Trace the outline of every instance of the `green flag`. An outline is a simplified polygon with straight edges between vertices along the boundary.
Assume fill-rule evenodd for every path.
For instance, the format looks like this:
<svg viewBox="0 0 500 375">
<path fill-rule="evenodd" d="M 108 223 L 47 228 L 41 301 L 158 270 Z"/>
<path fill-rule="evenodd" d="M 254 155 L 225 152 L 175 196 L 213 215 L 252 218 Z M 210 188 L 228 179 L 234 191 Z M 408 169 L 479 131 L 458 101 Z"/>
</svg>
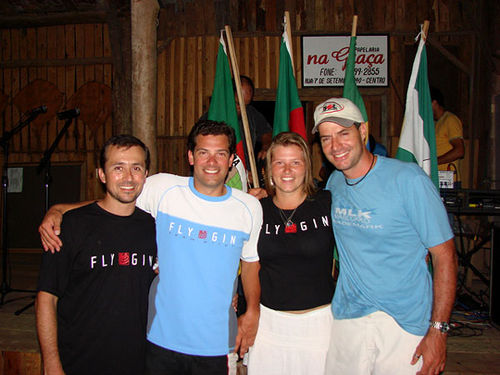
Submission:
<svg viewBox="0 0 500 375">
<path fill-rule="evenodd" d="M 220 41 L 216 65 L 216 71 L 213 90 L 207 118 L 214 121 L 223 121 L 234 129 L 236 140 L 236 154 L 233 162 L 233 166 L 228 175 L 226 182 L 227 185 L 241 190 L 246 191 L 247 185 L 246 172 L 244 162 L 244 155 L 243 142 L 240 129 L 236 107 L 229 61 L 223 36 L 223 31 L 221 31 Z"/>
<path fill-rule="evenodd" d="M 236 153 L 241 161 L 244 162 L 243 140 L 241 134 L 236 107 L 232 80 L 228 56 L 227 55 L 225 43 L 223 36 L 222 30 L 216 64 L 216 71 L 213 90 L 207 119 L 215 121 L 223 121 L 234 129 L 236 140 Z"/>
<path fill-rule="evenodd" d="M 350 41 L 349 53 L 346 65 L 343 92 L 342 97 L 349 99 L 359 108 L 365 122 L 368 122 L 368 118 L 365 106 L 363 100 L 356 84 L 355 76 L 354 72 L 356 56 L 356 46 L 357 36 L 351 36 Z"/>
<path fill-rule="evenodd" d="M 280 49 L 280 53 L 279 74 L 273 125 L 273 136 L 285 131 L 291 131 L 297 133 L 307 140 L 305 125 L 303 108 L 298 93 L 296 82 L 294 75 L 292 63 L 292 57 L 290 51 L 290 45 L 291 41 L 286 31 L 286 24 L 282 39 Z"/>
<path fill-rule="evenodd" d="M 400 160 L 414 162 L 418 164 L 430 177 L 438 190 L 439 188 L 438 173 L 435 137 L 435 131 L 429 85 L 428 81 L 427 62 L 425 42 L 421 36 L 416 56 L 413 65 L 412 72 L 409 83 L 407 93 L 405 113 L 396 158 Z"/>
<path fill-rule="evenodd" d="M 357 36 L 351 36 L 350 41 L 349 53 L 348 58 L 346 64 L 346 68 L 345 72 L 343 92 L 342 96 L 345 98 L 350 99 L 359 109 L 361 113 L 366 124 L 367 132 L 367 136 L 369 131 L 368 122 L 368 118 L 366 110 L 363 99 L 360 93 L 356 84 L 355 76 L 354 72 L 356 56 L 356 46 Z M 368 135 L 364 142 L 368 145 Z"/>
</svg>

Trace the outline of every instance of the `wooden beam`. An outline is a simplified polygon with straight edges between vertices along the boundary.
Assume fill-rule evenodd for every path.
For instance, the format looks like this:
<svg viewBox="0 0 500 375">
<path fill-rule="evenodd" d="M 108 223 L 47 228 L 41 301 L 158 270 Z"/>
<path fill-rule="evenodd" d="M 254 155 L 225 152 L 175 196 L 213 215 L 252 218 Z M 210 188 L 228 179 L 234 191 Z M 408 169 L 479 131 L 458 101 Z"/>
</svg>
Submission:
<svg viewBox="0 0 500 375">
<path fill-rule="evenodd" d="M 104 23 L 106 20 L 106 12 L 102 11 L 96 11 L 80 12 L 74 11 L 76 12 L 69 12 L 49 14 L 44 15 L 36 14 L 13 16 L 0 16 L 0 24 L 2 28 L 19 28 L 32 27 L 49 26 L 67 24 L 87 24 Z"/>
<path fill-rule="evenodd" d="M 159 10 L 159 5 L 157 0 L 132 0 L 131 5 L 131 16 L 132 21 L 131 25 L 132 31 L 131 35 L 132 47 L 132 118 L 133 134 L 142 140 L 148 147 L 151 153 L 151 161 L 150 174 L 156 173 L 158 164 L 157 155 L 156 125 L 157 105 L 157 22 Z"/>
<path fill-rule="evenodd" d="M 434 37 L 435 33 L 431 35 L 427 38 L 427 42 L 435 48 L 451 62 L 470 77 L 472 73 L 471 74 L 471 69 L 469 68 L 464 64 L 444 47 L 442 44 L 437 41 Z"/>
<path fill-rule="evenodd" d="M 4 61 L 0 62 L 0 68 L 14 68 L 37 67 L 54 67 L 63 66 L 84 65 L 107 64 L 112 64 L 113 62 L 112 57 L 93 57 L 91 58 L 81 58 L 59 59 L 40 59 L 20 60 Z"/>
<path fill-rule="evenodd" d="M 115 134 L 132 134 L 133 130 L 132 125 L 132 86 L 131 82 L 132 78 L 131 67 L 131 42 L 130 38 L 131 32 L 131 22 L 130 17 L 119 17 L 117 9 L 112 0 L 100 0 L 104 5 L 107 12 L 106 20 L 108 25 L 108 30 L 112 56 L 113 66 L 113 86 L 112 95 L 113 117 L 113 129 Z"/>
</svg>

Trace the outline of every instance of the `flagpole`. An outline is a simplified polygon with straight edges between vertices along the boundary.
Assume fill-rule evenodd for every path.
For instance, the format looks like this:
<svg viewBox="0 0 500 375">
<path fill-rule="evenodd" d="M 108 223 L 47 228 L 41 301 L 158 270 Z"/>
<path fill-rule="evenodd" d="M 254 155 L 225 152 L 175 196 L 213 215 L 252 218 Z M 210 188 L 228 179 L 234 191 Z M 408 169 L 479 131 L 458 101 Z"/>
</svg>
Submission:
<svg viewBox="0 0 500 375">
<path fill-rule="evenodd" d="M 346 73 L 344 77 L 344 88 L 342 96 L 347 98 L 353 101 L 356 106 L 358 106 L 366 121 L 366 137 L 364 141 L 368 147 L 369 141 L 369 120 L 366 112 L 366 108 L 364 102 L 358 89 L 356 85 L 354 69 L 356 63 L 355 56 L 352 62 L 352 66 L 348 66 L 346 69 Z M 351 39 L 349 45 L 351 49 L 352 39 L 357 37 L 357 29 L 358 15 L 353 15 L 352 27 L 351 32 Z M 356 44 L 354 44 L 354 51 L 349 50 L 348 65 L 350 58 L 351 54 L 356 55 L 355 50 Z M 346 91 L 346 85 L 347 84 L 348 88 Z M 350 72 L 353 72 L 351 77 Z M 349 70 L 349 75 L 347 74 Z M 352 77 L 352 80 L 349 79 Z"/>
<path fill-rule="evenodd" d="M 428 30 L 429 28 L 430 22 L 429 20 L 425 20 L 423 25 L 422 36 L 423 39 L 425 43 L 426 42 L 428 34 Z"/>
<path fill-rule="evenodd" d="M 352 26 L 351 37 L 355 37 L 356 36 L 357 28 L 357 23 L 358 17 L 359 16 L 355 15 L 353 17 L 353 22 Z"/>
<path fill-rule="evenodd" d="M 258 188 L 260 187 L 258 178 L 257 169 L 255 161 L 252 141 L 250 133 L 246 108 L 241 88 L 241 83 L 239 69 L 236 59 L 230 25 L 225 25 L 226 38 L 227 38 L 230 57 L 237 94 L 239 105 L 240 107 L 244 133 L 252 178 L 254 188 Z"/>
<path fill-rule="evenodd" d="M 289 11 L 285 11 L 284 13 L 285 17 L 285 30 L 288 36 L 290 53 L 292 69 L 294 77 L 295 77 L 295 72 L 293 54 L 292 38 L 290 20 Z"/>
</svg>

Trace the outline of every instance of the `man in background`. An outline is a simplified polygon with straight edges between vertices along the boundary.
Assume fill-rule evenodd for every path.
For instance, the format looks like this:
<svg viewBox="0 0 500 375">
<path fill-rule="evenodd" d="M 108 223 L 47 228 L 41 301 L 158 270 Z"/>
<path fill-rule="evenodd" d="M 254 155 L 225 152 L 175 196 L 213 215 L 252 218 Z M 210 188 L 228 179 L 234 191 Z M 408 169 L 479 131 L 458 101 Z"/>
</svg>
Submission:
<svg viewBox="0 0 500 375">
<path fill-rule="evenodd" d="M 437 88 L 431 88 L 432 109 L 435 122 L 436 146 L 436 152 L 438 159 L 438 170 L 448 170 L 448 164 L 452 163 L 464 157 L 465 149 L 463 135 L 463 130 L 462 123 L 458 117 L 452 113 L 446 110 L 443 95 Z"/>
<path fill-rule="evenodd" d="M 272 138 L 272 128 L 269 124 L 266 119 L 252 104 L 255 90 L 253 82 L 248 76 L 242 75 L 240 76 L 243 99 L 245 103 L 252 143 L 256 155 L 257 161 L 265 159 L 266 152 L 270 145 Z M 236 102 L 236 107 L 239 118 L 240 128 L 243 129 L 241 117 L 241 110 L 237 98 L 235 98 Z M 245 160 L 247 167 L 249 166 L 247 150 L 245 144 Z"/>
</svg>

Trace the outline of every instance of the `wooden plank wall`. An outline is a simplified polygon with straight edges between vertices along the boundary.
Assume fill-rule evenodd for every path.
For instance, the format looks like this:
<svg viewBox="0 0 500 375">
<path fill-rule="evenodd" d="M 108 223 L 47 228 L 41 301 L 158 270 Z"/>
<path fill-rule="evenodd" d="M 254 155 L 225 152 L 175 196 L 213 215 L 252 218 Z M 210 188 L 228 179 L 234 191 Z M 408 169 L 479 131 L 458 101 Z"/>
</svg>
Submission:
<svg viewBox="0 0 500 375">
<path fill-rule="evenodd" d="M 186 175 L 190 172 L 186 159 L 186 137 L 196 120 L 208 110 L 210 97 L 212 92 L 215 72 L 216 56 L 220 37 L 208 36 L 206 37 L 181 37 L 173 39 L 159 55 L 158 62 L 158 105 L 157 112 L 159 147 L 159 170 Z M 256 88 L 255 100 L 274 101 L 278 75 L 280 36 L 259 36 L 255 37 L 235 37 L 234 42 L 240 73 L 252 77 Z M 379 140 L 381 136 L 381 95 L 390 89 L 376 89 L 375 93 L 369 90 L 364 90 L 367 110 L 369 114 L 373 133 Z M 329 89 L 299 88 L 300 99 L 312 102 L 306 109 L 308 124 L 308 129 L 312 129 L 312 114 L 315 106 L 329 96 L 341 95 L 341 88 Z M 294 50 L 296 75 L 300 86 L 301 78 L 301 38 L 297 36 L 292 41 Z M 311 143 L 314 138 L 310 136 Z"/>
<path fill-rule="evenodd" d="M 219 40 L 219 36 L 208 36 L 206 37 L 182 37 L 173 39 L 168 46 L 159 54 L 158 63 L 158 108 L 157 117 L 158 121 L 159 153 L 159 169 L 175 173 L 189 174 L 189 167 L 186 160 L 186 137 L 194 124 L 200 116 L 208 110 L 210 96 L 212 92 L 215 72 L 215 63 Z M 256 88 L 276 88 L 280 38 L 276 36 L 264 36 L 260 37 L 234 37 L 235 48 L 241 73 L 252 77 Z M 275 99 L 256 94 L 256 99 Z M 299 43 L 298 37 L 294 39 L 294 43 Z M 259 62 L 265 60 L 265 65 Z"/>
<path fill-rule="evenodd" d="M 40 116 L 18 134 L 14 135 L 11 142 L 9 164 L 39 164 L 45 150 L 49 148 L 66 122 L 56 118 L 55 113 L 69 108 L 77 103 L 82 112 L 79 118 L 70 126 L 60 142 L 52 158 L 53 163 L 73 163 L 82 164 L 85 184 L 82 188 L 82 198 L 92 199 L 101 193 L 100 185 L 96 180 L 94 171 L 98 162 L 98 152 L 104 142 L 112 133 L 112 119 L 109 115 L 102 119 L 105 123 L 100 123 L 84 110 L 111 113 L 110 101 L 102 100 L 101 104 L 94 102 L 98 99 L 81 92 L 82 86 L 97 83 L 100 90 L 110 90 L 112 86 L 112 70 L 109 39 L 106 24 L 86 24 L 12 29 L 0 29 L 1 43 L 0 70 L 0 92 L 7 97 L 7 104 L 1 114 L 1 130 L 6 131 L 13 129 L 19 122 L 28 109 L 44 104 L 49 108 L 47 114 Z M 39 89 L 48 87 L 53 90 L 48 94 Z"/>
<path fill-rule="evenodd" d="M 350 34 L 353 13 L 359 14 L 358 33 L 389 33 L 390 63 L 390 85 L 386 88 L 373 88 L 361 89 L 370 120 L 372 134 L 385 145 L 393 156 L 397 147 L 404 111 L 409 68 L 415 55 L 408 55 L 407 47 L 415 45 L 414 38 L 418 33 L 420 24 L 426 19 L 431 19 L 431 35 L 446 48 L 458 51 L 456 58 L 474 73 L 474 62 L 476 35 L 470 25 L 479 20 L 479 10 L 470 1 L 448 2 L 429 0 L 416 3 L 410 0 L 368 1 L 339 0 L 291 1 L 278 2 L 266 0 L 242 2 L 229 0 L 224 2 L 196 1 L 196 6 L 168 5 L 160 11 L 159 41 L 158 80 L 158 127 L 159 143 L 169 154 L 159 150 L 160 169 L 187 174 L 189 167 L 177 164 L 186 159 L 181 137 L 185 137 L 197 118 L 208 109 L 214 76 L 218 39 L 218 30 L 226 23 L 232 27 L 235 46 L 241 73 L 253 78 L 256 88 L 255 100 L 274 100 L 277 78 L 282 16 L 285 9 L 290 10 L 293 36 L 295 66 L 301 100 L 309 102 L 306 108 L 306 122 L 311 128 L 313 107 L 328 97 L 341 95 L 341 88 L 300 88 L 301 76 L 301 49 L 300 36 L 308 34 Z M 460 71 L 457 78 L 456 108 L 452 108 L 464 121 L 464 134 L 466 138 L 476 138 L 470 127 L 471 109 L 469 105 L 471 99 L 470 76 Z M 216 3 L 225 3 L 226 7 L 219 9 Z M 487 116 L 478 112 L 488 124 Z"/>
<path fill-rule="evenodd" d="M 161 171 L 183 174 L 189 174 L 189 168 L 186 161 L 186 137 L 196 120 L 208 110 L 209 102 L 213 87 L 218 40 L 217 36 L 197 37 L 175 37 L 164 50 L 159 53 L 158 66 L 158 107 L 159 167 Z M 393 156 L 397 147 L 404 109 L 408 77 L 405 77 L 405 46 L 413 44 L 413 36 L 391 36 L 389 41 L 391 58 L 390 71 L 391 84 L 386 88 L 367 88 L 361 89 L 370 121 L 370 131 L 376 139 L 387 145 L 389 151 Z M 278 74 L 280 36 L 265 36 L 247 37 L 234 37 L 235 48 L 241 73 L 253 78 L 256 89 L 255 100 L 274 101 Z M 312 129 L 313 123 L 312 115 L 315 106 L 328 97 L 341 95 L 343 88 L 301 88 L 301 43 L 300 36 L 294 36 L 293 41 L 296 74 L 301 100 L 309 102 L 305 112 L 308 129 Z M 462 105 L 456 113 L 464 119 L 467 115 L 467 105 Z M 463 90 L 467 93 L 468 82 L 462 78 L 460 86 L 465 86 Z M 464 134 L 467 134 L 468 125 L 465 121 Z M 460 100 L 465 101 L 469 95 L 462 95 Z"/>
<path fill-rule="evenodd" d="M 417 3 L 412 0 L 378 0 L 366 1 L 344 0 L 287 0 L 283 1 L 253 0 L 243 2 L 236 0 L 188 0 L 162 3 L 158 31 L 158 150 L 160 170 L 184 174 L 189 173 L 185 155 L 185 138 L 197 118 L 207 110 L 212 89 L 219 33 L 224 24 L 229 24 L 232 28 L 241 73 L 253 77 L 256 87 L 256 100 L 274 100 L 277 76 L 282 17 L 285 9 L 290 11 L 297 78 L 301 82 L 301 61 L 300 36 L 306 34 L 349 34 L 354 13 L 359 14 L 358 33 L 388 33 L 390 37 L 390 87 L 379 89 L 360 89 L 367 107 L 373 134 L 391 150 L 396 148 L 403 115 L 406 87 L 407 46 L 413 46 L 419 23 L 426 19 L 431 19 L 431 32 L 445 48 L 458 50 L 458 59 L 470 69 L 477 83 L 471 92 L 469 77 L 462 72 L 458 78 L 458 114 L 464 121 L 466 138 L 476 138 L 487 133 L 484 128 L 489 125 L 487 101 L 479 99 L 484 95 L 488 79 L 477 51 L 481 42 L 471 26 L 481 22 L 480 6 L 475 1 L 465 0 L 453 2 L 426 0 Z M 2 129 L 9 130 L 20 120 L 21 112 L 13 100 L 23 89 L 38 80 L 51 83 L 62 97 L 59 110 L 63 108 L 84 84 L 95 81 L 112 89 L 112 63 L 107 26 L 102 24 L 70 24 L 34 28 L 0 29 L 0 118 Z M 95 177 L 97 153 L 104 140 L 112 134 L 112 121 L 109 117 L 104 124 L 87 124 L 80 116 L 76 127 L 71 126 L 53 157 L 54 162 L 74 162 L 83 164 L 83 181 L 87 181 L 82 196 L 94 199 L 101 191 Z M 55 119 L 54 113 L 39 124 L 25 129 L 13 139 L 11 161 L 15 163 L 37 163 L 64 123 Z M 299 96 L 306 102 L 307 125 L 311 127 L 313 106 L 326 98 L 342 94 L 340 88 L 299 88 Z M 472 118 L 482 129 L 470 126 Z M 3 96 L 8 98 L 6 107 L 2 108 Z M 486 140 L 480 139 L 479 147 L 484 147 Z M 477 105 L 470 107 L 471 96 Z"/>
</svg>

